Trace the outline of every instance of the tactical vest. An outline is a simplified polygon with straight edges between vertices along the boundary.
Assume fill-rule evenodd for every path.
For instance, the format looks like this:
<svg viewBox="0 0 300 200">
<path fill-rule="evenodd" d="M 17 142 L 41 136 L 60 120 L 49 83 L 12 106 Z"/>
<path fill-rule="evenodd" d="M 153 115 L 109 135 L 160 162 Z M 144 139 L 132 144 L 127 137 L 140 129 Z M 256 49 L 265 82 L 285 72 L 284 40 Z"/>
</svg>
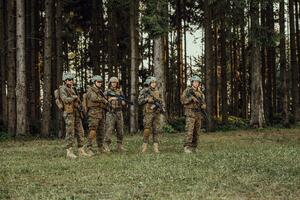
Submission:
<svg viewBox="0 0 300 200">
<path fill-rule="evenodd" d="M 154 104 L 155 103 L 148 103 L 148 102 L 145 104 L 144 111 L 146 113 L 160 112 L 157 110 L 156 109 L 156 108 Z M 161 96 L 159 91 L 156 89 L 152 89 L 150 88 L 149 90 L 151 95 L 157 99 L 161 100 Z"/>
<path fill-rule="evenodd" d="M 199 109 L 199 104 L 197 104 L 197 103 L 193 101 L 189 103 L 190 104 L 184 105 L 185 110 L 186 109 Z M 189 87 L 186 95 L 190 95 L 188 94 L 190 90 L 194 90 L 193 91 L 197 97 L 203 98 L 203 95 L 201 91 L 200 90 L 196 90 L 191 87 Z"/>
<path fill-rule="evenodd" d="M 98 88 L 95 88 L 95 86 L 93 86 L 89 88 L 86 96 L 87 98 L 86 103 L 87 101 L 87 107 L 88 109 L 93 108 L 103 108 L 103 109 L 105 108 L 105 104 L 101 102 L 97 102 L 91 101 L 92 100 L 88 97 L 91 96 L 88 94 L 92 93 L 96 94 L 99 98 L 99 99 L 104 98 L 100 95 L 99 90 Z"/>
<path fill-rule="evenodd" d="M 116 90 L 110 89 L 109 88 L 106 92 L 106 94 L 108 98 L 109 101 L 112 98 L 114 98 L 108 94 L 111 94 L 109 93 L 114 94 L 118 96 L 122 95 L 122 93 L 120 89 L 114 89 Z M 111 103 L 113 109 L 120 110 L 122 109 L 122 101 L 120 100 L 112 100 Z"/>
</svg>

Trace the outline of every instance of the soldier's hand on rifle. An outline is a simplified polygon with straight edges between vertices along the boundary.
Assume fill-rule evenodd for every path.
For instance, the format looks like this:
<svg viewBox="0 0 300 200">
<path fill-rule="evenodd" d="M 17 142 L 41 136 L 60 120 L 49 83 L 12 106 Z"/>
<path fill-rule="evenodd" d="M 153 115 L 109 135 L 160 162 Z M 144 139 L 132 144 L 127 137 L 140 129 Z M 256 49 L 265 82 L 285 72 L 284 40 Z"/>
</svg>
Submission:
<svg viewBox="0 0 300 200">
<path fill-rule="evenodd" d="M 201 105 L 201 109 L 205 110 L 206 108 L 206 104 L 202 104 L 204 105 Z"/>
<path fill-rule="evenodd" d="M 110 103 L 112 101 L 117 101 L 119 99 L 116 97 L 113 97 L 109 98 Z"/>
<path fill-rule="evenodd" d="M 196 102 L 194 103 L 199 103 L 198 99 L 196 97 L 192 97 L 192 101 Z"/>
<path fill-rule="evenodd" d="M 124 101 L 122 101 L 122 105 L 125 106 L 126 104 L 126 102 Z"/>
<path fill-rule="evenodd" d="M 149 103 L 153 103 L 154 101 L 153 96 L 152 98 L 151 96 L 147 98 L 147 102 Z"/>
</svg>

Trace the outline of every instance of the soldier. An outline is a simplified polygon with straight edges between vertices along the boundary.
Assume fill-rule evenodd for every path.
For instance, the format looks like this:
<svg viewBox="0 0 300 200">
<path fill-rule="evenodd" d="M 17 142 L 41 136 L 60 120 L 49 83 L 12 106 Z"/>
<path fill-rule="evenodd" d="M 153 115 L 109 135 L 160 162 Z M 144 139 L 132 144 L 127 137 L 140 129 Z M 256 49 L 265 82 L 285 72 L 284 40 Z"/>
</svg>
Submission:
<svg viewBox="0 0 300 200">
<path fill-rule="evenodd" d="M 81 103 L 79 98 L 75 92 L 73 88 L 73 83 L 74 75 L 68 72 L 63 74 L 63 77 L 64 85 L 59 88 L 60 98 L 63 103 L 64 112 L 63 113 L 64 118 L 66 126 L 66 130 L 67 152 L 67 158 L 73 159 L 78 157 L 73 153 L 72 149 L 74 141 L 74 136 L 76 135 L 78 147 L 78 155 L 79 157 L 84 156 L 89 156 L 84 150 L 83 148 L 84 132 L 82 124 L 81 113 L 80 109 Z"/>
<path fill-rule="evenodd" d="M 105 109 L 107 109 L 107 107 L 108 101 L 106 100 L 104 95 L 101 89 L 103 81 L 102 77 L 98 75 L 94 75 L 92 79 L 93 85 L 88 90 L 86 95 L 87 101 L 87 106 L 88 122 L 89 126 L 88 145 L 87 144 L 88 149 L 87 153 L 92 156 L 94 153 L 92 149 L 93 141 L 96 137 L 97 144 L 99 151 L 100 152 L 104 152 L 106 151 L 103 146 L 104 139 L 105 133 Z"/>
<path fill-rule="evenodd" d="M 122 108 L 126 105 L 125 101 L 117 97 L 123 96 L 123 94 L 119 87 L 119 81 L 117 77 L 111 77 L 108 84 L 108 88 L 105 92 L 105 97 L 106 95 L 110 105 L 110 108 L 106 115 L 106 124 L 105 147 L 109 153 L 109 150 L 110 152 L 109 146 L 111 143 L 111 136 L 114 130 L 116 129 L 117 141 L 117 151 L 120 152 L 126 151 L 125 150 L 123 146 L 124 128 L 123 130 L 124 125 Z"/>
<path fill-rule="evenodd" d="M 162 96 L 160 92 L 158 91 L 157 86 L 157 81 L 155 77 L 150 77 L 148 80 L 149 84 L 149 88 L 142 92 L 141 90 L 138 100 L 139 105 L 143 105 L 144 106 L 143 110 L 144 114 L 144 135 L 142 149 L 142 153 L 144 153 L 147 151 L 147 147 L 149 142 L 149 138 L 152 133 L 153 139 L 153 147 L 154 153 L 159 153 L 158 144 L 158 127 L 160 119 L 160 115 L 162 111 L 157 105 L 160 104 L 163 106 L 162 103 Z"/>
<path fill-rule="evenodd" d="M 198 142 L 198 133 L 201 128 L 201 122 L 204 116 L 203 116 L 202 112 L 205 108 L 206 110 L 206 105 L 203 100 L 204 99 L 203 94 L 200 89 L 200 77 L 194 75 L 191 79 L 191 86 L 187 87 L 184 91 L 181 97 L 181 102 L 183 105 L 186 118 L 186 137 L 184 145 L 184 152 L 187 153 L 191 153 L 196 149 Z"/>
</svg>

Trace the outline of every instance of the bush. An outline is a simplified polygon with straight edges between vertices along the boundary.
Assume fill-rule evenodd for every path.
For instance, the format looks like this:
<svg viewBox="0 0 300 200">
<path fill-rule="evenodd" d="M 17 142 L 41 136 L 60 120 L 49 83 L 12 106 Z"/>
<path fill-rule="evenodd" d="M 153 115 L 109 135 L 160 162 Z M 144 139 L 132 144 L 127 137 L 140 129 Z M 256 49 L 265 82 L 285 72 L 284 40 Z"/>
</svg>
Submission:
<svg viewBox="0 0 300 200">
<path fill-rule="evenodd" d="M 11 139 L 11 135 L 10 135 L 6 132 L 0 132 L 0 142 L 5 141 Z"/>
<path fill-rule="evenodd" d="M 229 131 L 241 129 L 244 130 L 249 128 L 249 120 L 234 116 L 230 116 L 229 115 L 227 124 L 222 124 L 221 118 L 217 119 L 217 131 Z"/>
<path fill-rule="evenodd" d="M 172 119 L 171 118 L 168 122 L 170 127 L 171 126 L 174 130 L 176 132 L 184 132 L 185 130 L 185 117 L 181 117 Z"/>
</svg>

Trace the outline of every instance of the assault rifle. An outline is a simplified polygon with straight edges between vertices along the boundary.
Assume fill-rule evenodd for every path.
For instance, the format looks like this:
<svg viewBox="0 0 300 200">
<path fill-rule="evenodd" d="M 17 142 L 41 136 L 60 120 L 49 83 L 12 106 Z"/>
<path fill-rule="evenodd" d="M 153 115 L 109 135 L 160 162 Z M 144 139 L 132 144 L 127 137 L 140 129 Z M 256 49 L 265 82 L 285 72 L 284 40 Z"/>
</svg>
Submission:
<svg viewBox="0 0 300 200">
<path fill-rule="evenodd" d="M 201 108 L 205 103 L 203 99 L 203 98 L 200 97 L 196 95 L 194 91 L 192 90 L 190 90 L 189 92 L 189 96 L 190 95 L 197 99 L 197 103 L 198 103 L 200 108 L 199 109 L 199 110 L 205 119 L 206 120 L 208 120 L 208 115 L 206 111 L 204 111 L 206 110 Z"/>
<path fill-rule="evenodd" d="M 107 93 L 107 96 L 112 97 L 116 97 L 117 99 L 121 101 L 125 101 L 126 103 L 130 105 L 134 105 L 135 104 L 127 99 L 126 98 L 124 95 L 119 95 L 114 92 L 110 91 Z"/>
<path fill-rule="evenodd" d="M 147 97 L 148 96 L 149 96 L 153 98 L 155 109 L 155 110 L 159 109 L 164 115 L 166 112 L 166 110 L 164 106 L 163 105 L 162 101 L 161 101 L 152 95 L 150 89 L 148 89 L 148 91 L 147 89 L 145 93 Z"/>
</svg>

